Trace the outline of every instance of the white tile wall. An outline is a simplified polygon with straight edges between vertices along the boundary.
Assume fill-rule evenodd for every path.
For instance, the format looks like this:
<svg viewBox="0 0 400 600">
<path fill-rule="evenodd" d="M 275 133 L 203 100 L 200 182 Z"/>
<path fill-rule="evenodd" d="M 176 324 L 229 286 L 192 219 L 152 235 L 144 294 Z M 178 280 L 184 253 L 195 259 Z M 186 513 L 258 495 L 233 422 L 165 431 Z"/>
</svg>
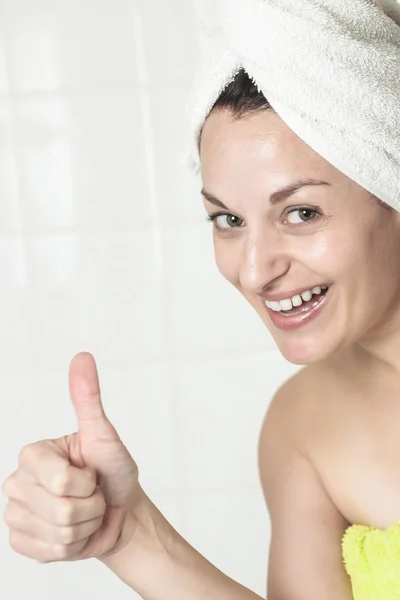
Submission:
<svg viewBox="0 0 400 600">
<path fill-rule="evenodd" d="M 218 492 L 232 489 L 236 491 L 245 488 L 258 488 L 257 457 L 257 442 L 260 429 L 267 405 L 281 379 L 280 358 L 268 360 L 266 357 L 224 356 L 190 361 L 180 362 L 177 367 L 177 382 L 182 434 L 182 441 L 186 450 L 183 463 L 184 486 L 194 494 L 198 492 Z"/>
<path fill-rule="evenodd" d="M 266 576 L 268 561 L 268 551 L 270 531 L 268 514 L 266 510 L 261 490 L 243 489 L 224 492 L 217 492 L 192 495 L 188 501 L 189 522 L 187 540 L 193 545 L 222 571 L 232 578 L 256 592 L 261 596 L 265 598 Z"/>
<path fill-rule="evenodd" d="M 152 211 L 147 182 L 148 177 L 144 149 L 144 134 L 141 112 L 139 88 L 102 90 L 97 92 L 94 88 L 90 91 L 38 94 L 26 93 L 16 97 L 14 102 L 15 122 L 15 134 L 19 148 L 19 160 L 21 183 L 21 195 L 26 225 L 34 229 L 61 227 L 136 227 L 151 219 Z"/>
<path fill-rule="evenodd" d="M 9 70 L 9 80 L 15 92 L 64 90 L 80 87 L 91 89 L 95 86 L 108 88 L 119 85 L 128 85 L 137 82 L 138 76 L 136 65 L 136 41 L 133 34 L 134 24 L 132 17 L 135 9 L 131 0 L 92 0 L 38 0 L 33 3 L 29 0 L 2 0 L 1 5 L 4 42 Z"/>
<path fill-rule="evenodd" d="M 181 0 L 0 0 L 0 262 L 1 300 L 0 389 L 3 411 L 0 423 L 0 481 L 14 470 L 20 447 L 37 439 L 60 436 L 76 429 L 68 391 L 68 365 L 74 354 L 87 349 L 97 360 L 106 410 L 139 464 L 144 487 L 174 526 L 221 569 L 262 595 L 264 591 L 270 526 L 258 482 L 256 447 L 260 424 L 275 389 L 296 369 L 277 356 L 272 340 L 246 302 L 221 278 L 214 264 L 210 224 L 206 223 L 199 194 L 200 180 L 184 168 L 185 107 L 198 53 L 192 3 Z M 135 596 L 97 562 L 41 565 L 13 553 L 8 546 L 8 530 L 0 520 L 0 597 L 9 600 L 62 600 L 82 596 L 82 589 L 90 588 L 100 600 Z"/>
<path fill-rule="evenodd" d="M 21 220 L 22 216 L 19 208 L 17 174 L 14 139 L 15 134 L 13 130 L 12 123 L 10 101 L 9 97 L 0 91 L 0 154 L 1 158 L 0 163 L 1 207 L 0 232 L 17 231 L 21 228 Z M 0 63 L 0 81 L 2 75 L 4 76 L 5 70 Z"/>
</svg>

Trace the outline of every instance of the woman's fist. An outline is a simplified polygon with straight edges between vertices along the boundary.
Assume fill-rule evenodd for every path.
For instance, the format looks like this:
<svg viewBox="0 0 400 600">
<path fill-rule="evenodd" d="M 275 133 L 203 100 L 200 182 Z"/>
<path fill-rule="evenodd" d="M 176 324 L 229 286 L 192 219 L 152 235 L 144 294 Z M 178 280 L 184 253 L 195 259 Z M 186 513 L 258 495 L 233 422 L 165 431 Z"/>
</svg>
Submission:
<svg viewBox="0 0 400 600">
<path fill-rule="evenodd" d="M 15 551 L 43 563 L 68 560 L 80 560 L 93 557 L 103 558 L 123 548 L 133 537 L 137 524 L 135 515 L 140 503 L 145 496 L 138 482 L 138 467 L 105 414 L 102 406 L 96 365 L 92 356 L 85 352 L 74 357 L 70 366 L 69 381 L 71 397 L 78 420 L 78 432 L 55 440 L 44 440 L 25 446 L 20 453 L 17 470 L 4 482 L 2 490 L 9 500 L 4 512 L 4 519 L 10 530 L 10 544 Z"/>
</svg>

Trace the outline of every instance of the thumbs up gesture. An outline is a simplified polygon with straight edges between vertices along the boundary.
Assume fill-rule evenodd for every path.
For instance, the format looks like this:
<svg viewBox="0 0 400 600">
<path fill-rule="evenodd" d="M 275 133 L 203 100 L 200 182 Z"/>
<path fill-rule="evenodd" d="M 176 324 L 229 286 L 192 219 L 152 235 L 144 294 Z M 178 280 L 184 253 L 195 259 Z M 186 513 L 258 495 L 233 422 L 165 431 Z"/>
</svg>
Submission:
<svg viewBox="0 0 400 600">
<path fill-rule="evenodd" d="M 53 440 L 44 440 L 25 446 L 20 453 L 18 469 L 4 482 L 2 490 L 8 499 L 3 517 L 10 530 L 10 544 L 15 551 L 41 563 L 82 560 L 88 558 L 104 558 L 122 548 L 132 539 L 137 525 L 135 511 L 145 495 L 139 483 L 137 465 L 120 439 L 116 431 L 106 416 L 102 405 L 96 363 L 90 353 L 80 353 L 71 360 L 69 375 L 70 394 L 77 418 L 78 432 Z"/>
</svg>

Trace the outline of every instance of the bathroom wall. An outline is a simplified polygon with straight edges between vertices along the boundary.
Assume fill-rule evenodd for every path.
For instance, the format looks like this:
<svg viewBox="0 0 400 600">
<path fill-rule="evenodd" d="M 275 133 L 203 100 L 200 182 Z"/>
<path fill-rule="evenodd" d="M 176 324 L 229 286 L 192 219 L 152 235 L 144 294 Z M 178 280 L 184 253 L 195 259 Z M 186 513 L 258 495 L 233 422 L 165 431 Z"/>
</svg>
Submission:
<svg viewBox="0 0 400 600">
<path fill-rule="evenodd" d="M 26 443 L 75 431 L 76 424 L 68 392 L 68 369 L 71 358 L 80 351 L 91 351 L 97 362 L 106 411 L 140 466 L 142 486 L 181 534 L 226 573 L 263 596 L 265 588 L 269 534 L 269 521 L 257 477 L 257 439 L 261 422 L 275 389 L 296 369 L 281 358 L 260 319 L 234 289 L 221 278 L 214 264 L 211 231 L 201 203 L 199 178 L 186 168 L 182 159 L 185 149 L 185 108 L 198 54 L 193 7 L 185 0 L 0 0 L 0 333 L 0 480 L 16 469 L 18 452 Z M 137 597 L 98 562 L 40 565 L 13 552 L 8 545 L 8 528 L 0 521 L 0 598 L 7 600 L 68 600 L 94 594 L 100 600 Z"/>
</svg>

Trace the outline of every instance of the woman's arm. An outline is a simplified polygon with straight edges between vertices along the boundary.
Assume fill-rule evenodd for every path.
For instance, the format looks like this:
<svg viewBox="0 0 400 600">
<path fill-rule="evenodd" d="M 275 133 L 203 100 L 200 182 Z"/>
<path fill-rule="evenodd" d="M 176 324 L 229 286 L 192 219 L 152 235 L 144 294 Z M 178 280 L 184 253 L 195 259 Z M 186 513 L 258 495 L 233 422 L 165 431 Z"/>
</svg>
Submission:
<svg viewBox="0 0 400 600">
<path fill-rule="evenodd" d="M 124 549 L 102 560 L 120 579 L 135 591 L 145 600 L 261 600 L 261 597 L 236 582 L 220 571 L 190 545 L 171 525 L 149 499 L 138 529 L 136 530 L 134 538 Z"/>
<path fill-rule="evenodd" d="M 310 462 L 300 453 L 291 439 L 288 417 L 293 418 L 293 406 L 291 394 L 295 393 L 298 402 L 298 387 L 290 381 L 281 388 L 272 401 L 261 432 L 259 448 L 260 478 L 270 514 L 272 530 L 268 578 L 268 600 L 352 600 L 351 584 L 344 568 L 341 552 L 341 539 L 348 524 L 327 495 L 318 476 Z M 102 560 L 117 576 L 146 600 L 262 600 L 259 596 L 228 577 L 208 561 L 181 537 L 146 496 L 142 516 L 134 515 L 140 522 L 133 538 L 124 549 Z"/>
<path fill-rule="evenodd" d="M 293 442 L 293 430 L 298 431 L 300 420 L 296 418 L 295 412 L 301 401 L 298 383 L 292 379 L 279 390 L 271 404 L 261 432 L 259 448 L 259 464 L 262 486 L 271 518 L 271 537 L 267 592 L 268 600 L 352 600 L 351 583 L 343 564 L 341 542 L 345 530 L 349 524 L 334 505 L 326 492 L 320 479 L 312 464 L 299 450 Z"/>
</svg>

